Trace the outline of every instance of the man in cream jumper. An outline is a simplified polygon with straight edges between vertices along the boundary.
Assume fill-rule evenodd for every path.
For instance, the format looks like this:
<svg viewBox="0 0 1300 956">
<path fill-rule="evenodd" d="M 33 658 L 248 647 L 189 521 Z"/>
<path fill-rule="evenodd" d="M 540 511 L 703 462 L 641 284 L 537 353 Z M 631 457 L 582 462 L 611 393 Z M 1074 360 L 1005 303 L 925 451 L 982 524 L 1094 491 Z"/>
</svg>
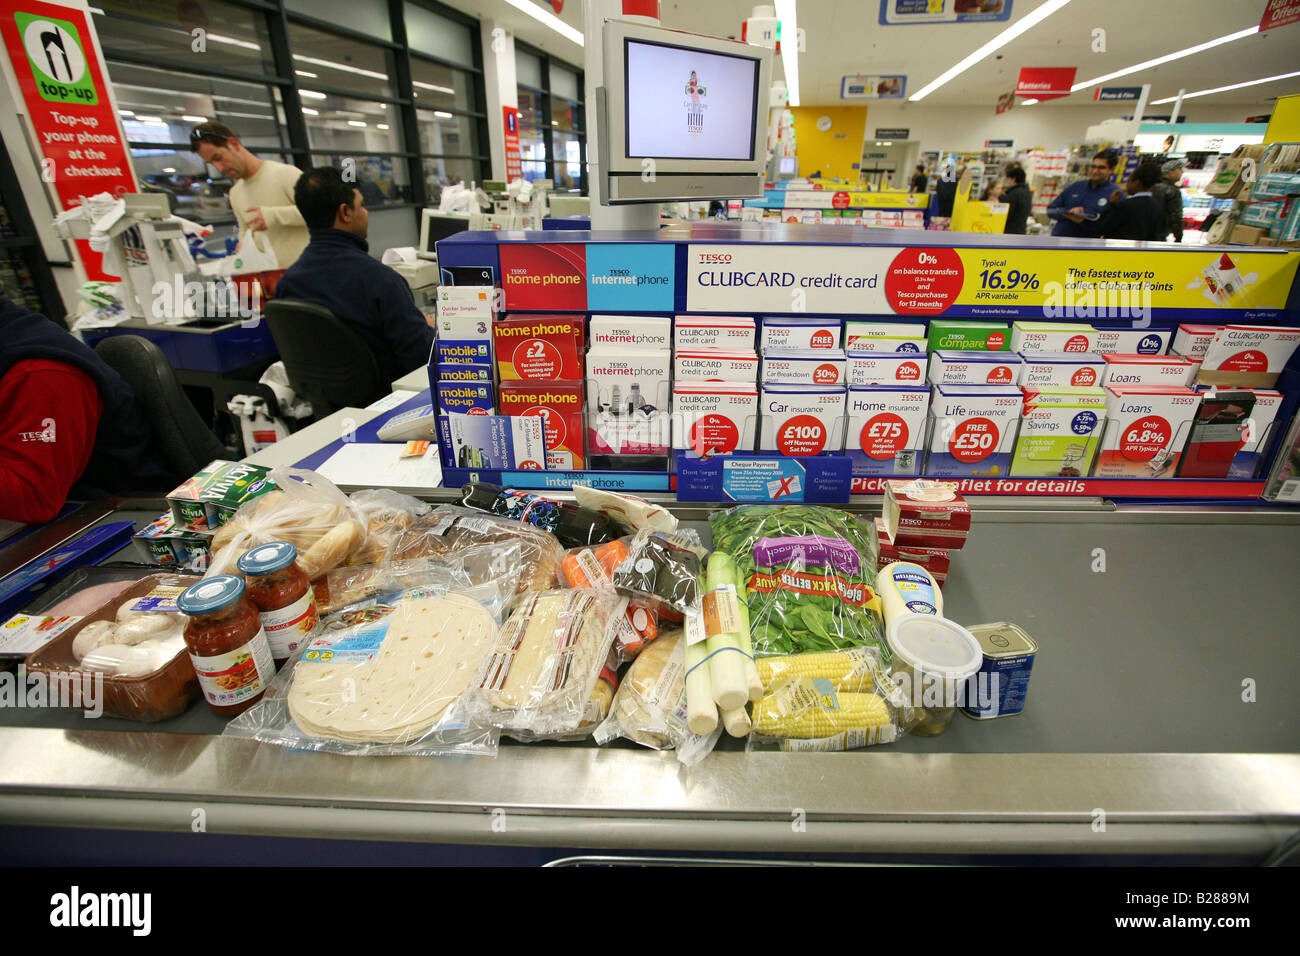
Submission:
<svg viewBox="0 0 1300 956">
<path fill-rule="evenodd" d="M 230 204 L 238 222 L 240 236 L 248 229 L 266 232 L 277 257 L 279 268 L 285 269 L 295 262 L 310 240 L 308 228 L 294 201 L 294 187 L 301 173 L 297 167 L 274 161 L 261 159 L 249 152 L 230 128 L 218 122 L 207 122 L 196 127 L 190 134 L 191 149 L 221 173 L 235 180 L 229 195 Z"/>
</svg>

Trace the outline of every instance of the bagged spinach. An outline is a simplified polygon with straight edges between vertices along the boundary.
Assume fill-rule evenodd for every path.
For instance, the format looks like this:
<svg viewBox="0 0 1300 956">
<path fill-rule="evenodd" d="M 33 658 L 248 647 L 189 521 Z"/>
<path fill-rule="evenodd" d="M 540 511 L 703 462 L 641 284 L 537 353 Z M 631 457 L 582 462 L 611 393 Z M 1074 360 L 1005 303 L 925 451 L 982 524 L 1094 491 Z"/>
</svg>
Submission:
<svg viewBox="0 0 1300 956">
<path fill-rule="evenodd" d="M 714 549 L 729 553 L 739 565 L 748 592 L 752 642 L 755 654 L 785 654 L 839 650 L 862 645 L 878 647 L 883 661 L 889 663 L 874 589 L 878 549 L 873 525 L 839 510 L 817 505 L 779 505 L 744 505 L 714 514 L 710 519 Z"/>
</svg>

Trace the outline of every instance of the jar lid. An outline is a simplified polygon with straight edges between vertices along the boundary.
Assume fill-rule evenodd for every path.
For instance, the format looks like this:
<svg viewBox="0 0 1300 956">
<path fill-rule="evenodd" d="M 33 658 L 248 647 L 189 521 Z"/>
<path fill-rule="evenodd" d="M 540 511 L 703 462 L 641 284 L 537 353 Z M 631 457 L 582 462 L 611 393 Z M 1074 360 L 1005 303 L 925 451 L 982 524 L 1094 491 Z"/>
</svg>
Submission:
<svg viewBox="0 0 1300 956">
<path fill-rule="evenodd" d="M 181 612 L 191 617 L 213 613 L 233 604 L 243 596 L 245 589 L 245 582 L 239 577 L 232 575 L 219 575 L 204 580 L 189 587 L 177 597 L 177 606 Z"/>
<path fill-rule="evenodd" d="M 246 575 L 262 575 L 272 573 L 286 568 L 296 560 L 297 552 L 296 546 L 289 542 L 277 541 L 255 547 L 244 554 L 238 559 L 237 568 Z"/>
<path fill-rule="evenodd" d="M 979 671 L 983 661 L 983 652 L 977 639 L 964 628 L 949 619 L 930 614 L 909 613 L 895 616 L 887 628 L 887 642 L 896 656 L 917 671 L 947 680 L 964 680 Z"/>
</svg>

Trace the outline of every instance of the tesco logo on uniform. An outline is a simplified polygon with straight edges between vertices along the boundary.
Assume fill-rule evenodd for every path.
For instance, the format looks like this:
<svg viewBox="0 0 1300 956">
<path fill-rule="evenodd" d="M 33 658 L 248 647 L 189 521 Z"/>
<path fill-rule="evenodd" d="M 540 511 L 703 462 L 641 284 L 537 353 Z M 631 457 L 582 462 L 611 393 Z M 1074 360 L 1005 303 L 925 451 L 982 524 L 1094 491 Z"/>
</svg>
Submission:
<svg viewBox="0 0 1300 956">
<path fill-rule="evenodd" d="M 730 263 L 734 257 L 729 253 L 701 253 L 699 261 L 704 264 Z"/>
</svg>

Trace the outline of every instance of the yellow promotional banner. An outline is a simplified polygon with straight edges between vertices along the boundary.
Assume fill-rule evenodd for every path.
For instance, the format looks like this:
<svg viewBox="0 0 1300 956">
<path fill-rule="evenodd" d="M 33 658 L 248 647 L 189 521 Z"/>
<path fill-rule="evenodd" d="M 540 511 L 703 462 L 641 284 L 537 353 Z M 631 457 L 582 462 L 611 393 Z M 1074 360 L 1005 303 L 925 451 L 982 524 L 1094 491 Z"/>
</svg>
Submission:
<svg viewBox="0 0 1300 956">
<path fill-rule="evenodd" d="M 776 189 L 767 193 L 768 205 L 775 199 L 783 208 L 806 209 L 845 209 L 868 208 L 891 209 L 925 209 L 929 202 L 929 195 L 894 191 L 880 192 L 854 190 L 850 191 L 827 189 L 817 190 L 800 189 L 780 191 Z"/>
</svg>

